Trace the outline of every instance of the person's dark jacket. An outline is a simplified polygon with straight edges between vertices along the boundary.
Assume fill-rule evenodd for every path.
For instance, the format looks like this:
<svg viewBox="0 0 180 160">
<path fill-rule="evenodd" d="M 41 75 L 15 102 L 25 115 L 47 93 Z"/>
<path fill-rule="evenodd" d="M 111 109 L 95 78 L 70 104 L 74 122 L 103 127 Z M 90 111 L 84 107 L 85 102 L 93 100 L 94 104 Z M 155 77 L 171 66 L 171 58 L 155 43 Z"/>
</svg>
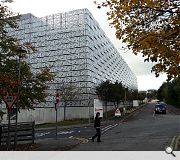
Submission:
<svg viewBox="0 0 180 160">
<path fill-rule="evenodd" d="M 96 115 L 94 123 L 94 128 L 99 128 L 100 126 L 101 117 L 97 117 Z"/>
</svg>

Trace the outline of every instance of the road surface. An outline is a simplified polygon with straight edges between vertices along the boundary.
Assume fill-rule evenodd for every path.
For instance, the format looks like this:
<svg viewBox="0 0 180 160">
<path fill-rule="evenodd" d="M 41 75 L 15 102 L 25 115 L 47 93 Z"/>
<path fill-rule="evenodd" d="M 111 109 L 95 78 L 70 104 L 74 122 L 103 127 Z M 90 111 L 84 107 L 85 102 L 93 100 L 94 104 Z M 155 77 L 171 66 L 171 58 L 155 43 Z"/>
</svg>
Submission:
<svg viewBox="0 0 180 160">
<path fill-rule="evenodd" d="M 171 112 L 171 107 L 168 107 L 167 114 L 154 114 L 153 108 L 154 104 L 155 103 L 149 103 L 138 112 L 132 117 L 128 120 L 124 122 L 118 123 L 118 125 L 102 135 L 102 141 L 101 143 L 93 142 L 89 141 L 88 143 L 82 144 L 74 149 L 72 150 L 81 151 L 89 150 L 94 151 L 102 151 L 100 150 L 109 151 L 164 151 L 165 147 L 170 145 L 172 140 L 174 136 L 178 135 L 180 132 L 180 115 L 176 115 Z"/>
</svg>

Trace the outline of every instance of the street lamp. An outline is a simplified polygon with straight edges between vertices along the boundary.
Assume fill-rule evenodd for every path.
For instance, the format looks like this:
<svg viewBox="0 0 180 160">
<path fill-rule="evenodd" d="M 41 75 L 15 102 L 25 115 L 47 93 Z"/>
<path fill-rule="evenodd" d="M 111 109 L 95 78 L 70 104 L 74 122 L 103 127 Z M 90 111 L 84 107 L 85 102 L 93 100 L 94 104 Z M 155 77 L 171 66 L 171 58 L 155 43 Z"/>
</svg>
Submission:
<svg viewBox="0 0 180 160">
<path fill-rule="evenodd" d="M 17 51 L 18 55 L 16 60 L 17 62 L 17 67 L 18 65 L 17 69 L 18 85 L 17 92 L 18 96 L 18 100 L 16 106 L 16 117 L 15 122 L 16 126 L 15 129 L 14 144 L 15 149 L 16 149 L 17 143 L 17 131 L 18 115 L 18 109 L 20 108 L 19 106 L 20 98 L 19 100 L 20 96 L 21 78 L 21 72 L 20 67 L 21 69 L 21 63 L 22 53 L 25 53 L 26 51 L 24 48 L 17 43 L 14 44 L 17 46 L 16 53 Z"/>
</svg>

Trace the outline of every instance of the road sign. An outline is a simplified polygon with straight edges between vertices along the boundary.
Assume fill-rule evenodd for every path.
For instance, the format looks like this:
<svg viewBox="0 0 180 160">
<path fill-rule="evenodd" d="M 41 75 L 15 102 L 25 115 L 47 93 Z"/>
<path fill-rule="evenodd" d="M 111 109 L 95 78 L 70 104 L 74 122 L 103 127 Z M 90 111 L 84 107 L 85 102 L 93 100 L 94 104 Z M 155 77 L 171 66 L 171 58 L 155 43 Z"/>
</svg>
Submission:
<svg viewBox="0 0 180 160">
<path fill-rule="evenodd" d="M 15 95 L 11 95 L 3 96 L 3 100 L 6 104 L 8 110 L 12 110 L 11 109 L 16 102 L 17 102 L 18 96 L 14 94 Z"/>
<path fill-rule="evenodd" d="M 139 105 L 139 104 L 138 100 L 133 100 L 133 107 L 138 107 Z"/>
<path fill-rule="evenodd" d="M 117 108 L 115 112 L 115 117 L 120 117 L 121 115 L 121 113 L 119 109 Z"/>
<path fill-rule="evenodd" d="M 56 103 L 57 105 L 60 101 L 60 96 L 58 92 L 56 95 Z"/>
</svg>

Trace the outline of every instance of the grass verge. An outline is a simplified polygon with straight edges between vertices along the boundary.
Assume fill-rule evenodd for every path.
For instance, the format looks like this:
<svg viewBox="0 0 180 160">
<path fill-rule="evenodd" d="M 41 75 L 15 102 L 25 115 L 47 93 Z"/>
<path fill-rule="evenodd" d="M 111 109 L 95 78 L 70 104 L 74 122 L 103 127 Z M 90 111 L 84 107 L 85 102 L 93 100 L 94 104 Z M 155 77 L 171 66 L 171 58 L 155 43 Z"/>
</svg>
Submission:
<svg viewBox="0 0 180 160">
<path fill-rule="evenodd" d="M 89 123 L 89 119 L 87 118 L 75 118 L 77 119 L 73 119 L 62 121 L 57 122 L 57 125 L 60 126 L 68 126 L 72 125 L 87 124 Z M 56 123 L 44 123 L 42 124 L 36 124 L 35 128 L 42 128 L 55 127 L 56 125 Z M 111 120 L 115 118 L 114 116 L 115 110 L 111 110 L 107 112 L 107 120 Z M 130 107 L 132 108 L 128 108 L 126 112 L 126 115 L 123 115 L 119 118 L 122 118 L 127 115 L 131 113 L 137 109 L 138 108 L 134 108 Z M 92 116 L 90 119 L 90 123 L 93 123 L 94 122 L 94 118 Z M 104 113 L 103 116 L 104 117 L 103 120 L 104 122 L 106 119 L 106 113 Z"/>
<path fill-rule="evenodd" d="M 57 122 L 57 125 L 60 126 L 67 126 L 72 125 L 85 124 L 89 123 L 89 119 L 85 118 L 76 118 L 78 119 L 73 119 L 61 121 Z M 38 124 L 34 127 L 38 128 L 41 128 L 54 127 L 56 126 L 56 123 L 45 123 L 41 124 Z M 90 121 L 93 122 L 93 120 L 91 117 Z"/>
</svg>

